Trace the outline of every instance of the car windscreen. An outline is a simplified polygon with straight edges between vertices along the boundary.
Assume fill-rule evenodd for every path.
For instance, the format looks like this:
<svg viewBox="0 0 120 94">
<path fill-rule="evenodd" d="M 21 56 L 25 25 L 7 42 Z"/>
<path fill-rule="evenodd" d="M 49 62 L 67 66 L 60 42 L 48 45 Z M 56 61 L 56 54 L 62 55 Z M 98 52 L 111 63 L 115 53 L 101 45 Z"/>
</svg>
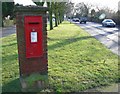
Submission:
<svg viewBox="0 0 120 94">
<path fill-rule="evenodd" d="M 107 20 L 104 22 L 114 22 L 111 20 Z"/>
</svg>

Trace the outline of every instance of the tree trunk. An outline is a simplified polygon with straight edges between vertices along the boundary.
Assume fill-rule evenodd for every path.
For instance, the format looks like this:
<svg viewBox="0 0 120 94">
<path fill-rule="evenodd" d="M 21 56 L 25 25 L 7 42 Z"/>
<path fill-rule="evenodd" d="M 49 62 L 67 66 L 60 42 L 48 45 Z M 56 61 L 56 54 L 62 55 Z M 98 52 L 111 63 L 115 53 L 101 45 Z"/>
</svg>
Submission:
<svg viewBox="0 0 120 94">
<path fill-rule="evenodd" d="M 60 23 L 62 23 L 62 20 L 60 18 Z"/>
<path fill-rule="evenodd" d="M 49 16 L 50 26 L 50 30 L 54 29 L 53 28 L 52 15 L 52 4 L 49 2 L 47 2 L 47 6 L 49 7 Z"/>
<path fill-rule="evenodd" d="M 2 25 L 3 28 L 4 26 L 4 20 L 5 20 L 3 16 L 1 20 L 2 20 L 1 26 Z"/>
<path fill-rule="evenodd" d="M 58 15 L 58 26 L 60 23 L 60 17 Z"/>
<path fill-rule="evenodd" d="M 2 19 L 2 27 L 4 27 L 4 23 Z"/>
<path fill-rule="evenodd" d="M 54 29 L 53 28 L 52 16 L 52 10 L 50 8 L 49 12 L 49 16 L 50 26 L 50 30 Z"/>
<path fill-rule="evenodd" d="M 58 22 L 56 15 L 55 18 L 55 27 L 59 26 L 58 25 L 57 20 Z"/>
<path fill-rule="evenodd" d="M 58 21 L 56 12 L 55 14 L 55 27 L 59 26 L 58 25 L 57 21 Z"/>
<path fill-rule="evenodd" d="M 64 20 L 64 13 L 62 17 L 62 23 Z"/>
<path fill-rule="evenodd" d="M 60 13 L 59 15 L 59 19 L 60 17 L 59 22 L 62 23 L 62 18 Z"/>
</svg>

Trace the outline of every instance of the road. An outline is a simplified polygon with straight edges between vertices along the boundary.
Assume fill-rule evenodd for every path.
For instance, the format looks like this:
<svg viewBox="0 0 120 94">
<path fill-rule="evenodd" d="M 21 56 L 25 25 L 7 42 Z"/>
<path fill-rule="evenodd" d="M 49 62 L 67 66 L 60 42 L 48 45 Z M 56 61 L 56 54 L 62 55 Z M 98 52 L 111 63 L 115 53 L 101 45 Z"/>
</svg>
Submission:
<svg viewBox="0 0 120 94">
<path fill-rule="evenodd" d="M 92 36 L 96 38 L 98 40 L 103 44 L 114 53 L 120 56 L 120 52 L 118 52 L 118 48 L 120 47 L 120 43 L 119 38 L 120 38 L 119 33 L 120 33 L 120 29 L 116 27 L 104 27 L 100 24 L 91 22 L 87 22 L 86 24 L 79 24 L 79 22 L 72 22 L 79 26 L 86 31 Z"/>
<path fill-rule="evenodd" d="M 16 26 L 15 25 L 10 27 L 5 27 L 1 29 L 0 30 L 0 36 L 1 34 L 0 38 L 3 37 L 5 37 L 12 34 L 16 33 Z"/>
</svg>

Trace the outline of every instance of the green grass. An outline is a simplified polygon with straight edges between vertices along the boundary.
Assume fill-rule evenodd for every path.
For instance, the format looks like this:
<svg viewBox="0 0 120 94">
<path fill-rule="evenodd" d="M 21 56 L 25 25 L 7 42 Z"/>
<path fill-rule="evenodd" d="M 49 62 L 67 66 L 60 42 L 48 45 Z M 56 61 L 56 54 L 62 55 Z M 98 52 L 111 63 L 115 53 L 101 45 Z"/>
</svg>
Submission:
<svg viewBox="0 0 120 94">
<path fill-rule="evenodd" d="M 60 92 L 61 91 L 65 92 L 68 91 L 80 91 L 99 86 L 109 85 L 107 84 L 118 82 L 118 57 L 119 56 L 115 55 L 104 46 L 102 44 L 79 27 L 73 24 L 69 24 L 68 22 L 65 22 L 62 24 L 50 31 L 48 31 L 48 70 L 49 90 Z M 16 92 L 21 91 L 20 89 L 19 74 L 19 69 L 17 57 L 18 57 L 17 52 L 17 48 L 16 35 L 14 34 L 7 37 L 3 38 L 2 39 L 3 42 L 2 47 L 2 74 L 3 92 L 12 91 Z"/>
</svg>

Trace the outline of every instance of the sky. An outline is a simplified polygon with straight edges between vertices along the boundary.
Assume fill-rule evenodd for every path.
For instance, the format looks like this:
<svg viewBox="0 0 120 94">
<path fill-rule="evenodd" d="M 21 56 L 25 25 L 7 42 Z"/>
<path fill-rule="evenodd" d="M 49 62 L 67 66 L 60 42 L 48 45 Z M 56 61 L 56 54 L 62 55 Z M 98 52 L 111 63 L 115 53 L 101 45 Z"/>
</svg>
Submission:
<svg viewBox="0 0 120 94">
<path fill-rule="evenodd" d="M 75 3 L 84 2 L 88 4 L 92 4 L 99 7 L 104 7 L 104 6 L 109 8 L 115 11 L 119 10 L 118 9 L 118 3 L 120 0 L 70 0 Z M 15 3 L 17 3 L 25 5 L 33 5 L 35 4 L 31 1 L 33 0 L 14 0 Z"/>
<path fill-rule="evenodd" d="M 35 5 L 32 0 L 14 0 L 15 4 L 17 3 L 25 5 Z"/>
<path fill-rule="evenodd" d="M 92 4 L 99 7 L 107 7 L 115 11 L 119 10 L 118 9 L 118 3 L 120 0 L 72 0 L 72 2 L 76 3 L 80 2 L 84 2 L 88 4 Z"/>
</svg>

